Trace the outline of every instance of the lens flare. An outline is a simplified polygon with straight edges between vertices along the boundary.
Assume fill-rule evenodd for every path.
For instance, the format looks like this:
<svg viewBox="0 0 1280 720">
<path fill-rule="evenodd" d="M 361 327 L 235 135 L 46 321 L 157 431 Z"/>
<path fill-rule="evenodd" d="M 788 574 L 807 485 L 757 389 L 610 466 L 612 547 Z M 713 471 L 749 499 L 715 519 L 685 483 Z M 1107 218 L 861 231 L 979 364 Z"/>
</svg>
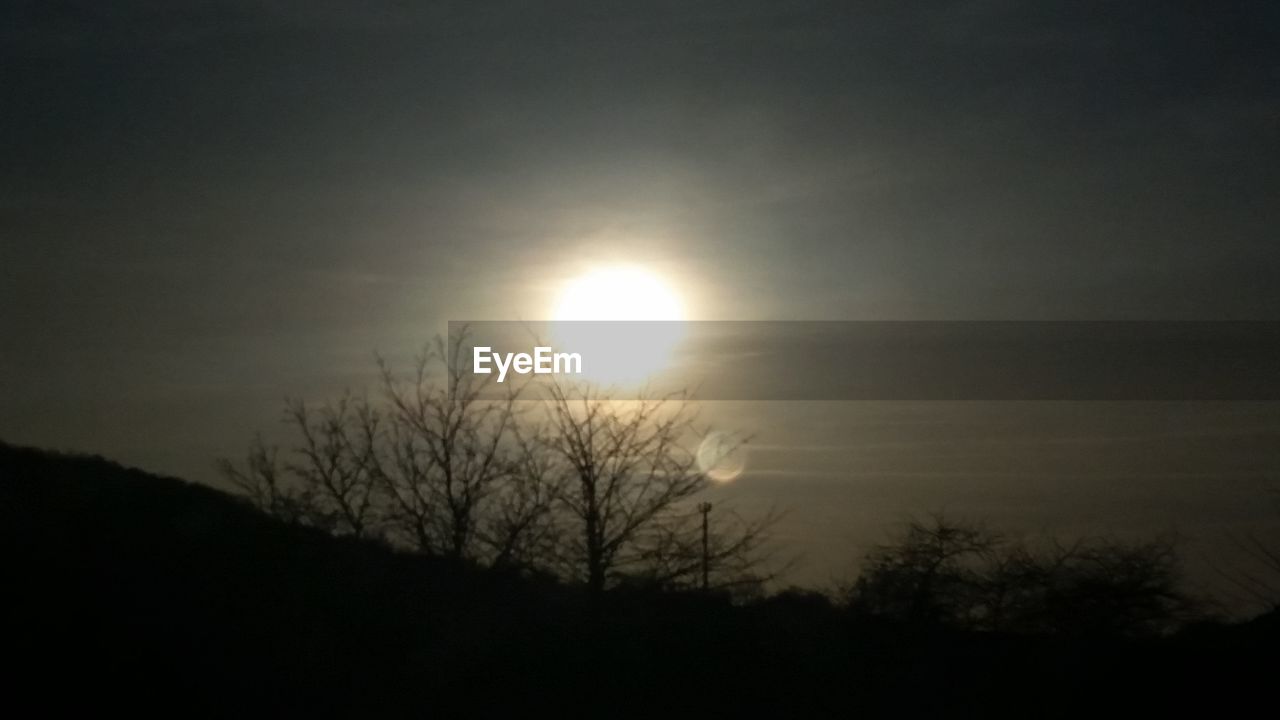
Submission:
<svg viewBox="0 0 1280 720">
<path fill-rule="evenodd" d="M 746 465 L 746 447 L 744 443 L 730 434 L 718 431 L 711 431 L 701 442 L 695 455 L 700 470 L 710 479 L 719 483 L 727 483 L 736 479 L 744 472 Z"/>
</svg>

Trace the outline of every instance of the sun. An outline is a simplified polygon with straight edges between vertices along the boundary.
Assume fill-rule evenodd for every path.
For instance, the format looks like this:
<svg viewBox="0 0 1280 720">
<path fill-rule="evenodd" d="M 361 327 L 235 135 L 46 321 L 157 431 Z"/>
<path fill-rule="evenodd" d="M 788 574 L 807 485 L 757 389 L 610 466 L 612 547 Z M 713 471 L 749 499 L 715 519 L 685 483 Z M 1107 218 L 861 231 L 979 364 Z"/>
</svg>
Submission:
<svg viewBox="0 0 1280 720">
<path fill-rule="evenodd" d="M 569 281 L 560 292 L 552 312 L 551 337 L 557 349 L 582 354 L 582 378 L 598 384 L 619 387 L 642 385 L 669 365 L 673 351 L 683 336 L 684 307 L 677 293 L 660 276 L 636 266 L 609 266 L 594 269 Z"/>
<path fill-rule="evenodd" d="M 641 268 L 628 266 L 616 266 L 596 269 L 570 281 L 561 292 L 552 316 L 557 321 L 679 321 L 684 319 L 683 308 L 676 293 L 657 276 Z"/>
</svg>

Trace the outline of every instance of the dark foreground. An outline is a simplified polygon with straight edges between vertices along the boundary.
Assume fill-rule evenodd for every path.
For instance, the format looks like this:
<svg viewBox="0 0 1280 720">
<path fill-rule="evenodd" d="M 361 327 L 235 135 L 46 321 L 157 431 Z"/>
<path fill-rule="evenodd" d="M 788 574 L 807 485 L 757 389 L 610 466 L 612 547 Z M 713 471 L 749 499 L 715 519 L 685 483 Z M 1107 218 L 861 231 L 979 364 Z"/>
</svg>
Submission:
<svg viewBox="0 0 1280 720">
<path fill-rule="evenodd" d="M 5 677 L 7 705 L 31 699 L 41 711 L 163 710 L 180 716 L 256 712 L 360 717 L 492 714 L 589 716 L 766 713 L 788 716 L 1071 716 L 1258 712 L 1272 705 L 1280 648 L 1280 620 L 1275 613 L 1240 625 L 1200 624 L 1163 639 L 1024 637 L 898 627 L 836 609 L 819 596 L 793 592 L 741 607 L 720 597 L 635 590 L 616 591 L 597 602 L 556 581 L 492 572 L 394 551 L 376 542 L 345 540 L 275 521 L 216 490 L 121 467 L 100 459 L 60 455 L 0 445 L 0 533 L 3 550 L 6 654 L 18 671 Z"/>
</svg>

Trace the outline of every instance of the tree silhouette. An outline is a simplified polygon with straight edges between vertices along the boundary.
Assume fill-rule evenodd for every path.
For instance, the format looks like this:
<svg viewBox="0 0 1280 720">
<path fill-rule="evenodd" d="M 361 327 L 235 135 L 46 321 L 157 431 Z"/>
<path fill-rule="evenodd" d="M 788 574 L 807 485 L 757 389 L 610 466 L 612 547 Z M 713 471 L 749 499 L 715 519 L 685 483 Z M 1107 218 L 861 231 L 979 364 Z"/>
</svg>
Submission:
<svg viewBox="0 0 1280 720">
<path fill-rule="evenodd" d="M 400 381 L 385 361 L 379 360 L 383 388 L 389 405 L 385 450 L 378 468 L 379 482 L 388 500 L 387 517 L 392 528 L 415 544 L 420 551 L 505 564 L 534 555 L 524 544 L 541 545 L 548 535 L 551 492 L 546 486 L 549 477 L 528 454 L 534 449 L 519 435 L 515 405 L 518 389 L 499 400 L 482 399 L 483 384 L 470 371 L 465 332 L 440 340 L 417 357 L 410 380 Z"/>
<path fill-rule="evenodd" d="M 1002 541 L 999 536 L 978 525 L 953 522 L 939 513 L 925 520 L 911 519 L 895 542 L 880 547 L 868 557 L 866 567 L 847 593 L 851 606 L 861 612 L 892 617 L 912 624 L 946 624 L 967 625 L 979 611 L 983 567 Z"/>
<path fill-rule="evenodd" d="M 775 512 L 750 521 L 728 512 L 718 513 L 704 553 L 699 515 L 692 502 L 709 484 L 690 446 L 703 437 L 696 425 L 696 410 L 685 393 L 620 400 L 588 384 L 553 382 L 546 386 L 544 423 L 530 436 L 548 470 L 561 478 L 554 484 L 557 516 L 562 526 L 557 559 L 563 572 L 584 582 L 594 595 L 623 578 L 668 587 L 693 587 L 698 584 L 704 561 L 716 578 L 716 587 L 728 588 L 764 582 L 767 554 L 763 551 L 768 532 L 778 517 Z"/>
<path fill-rule="evenodd" d="M 1038 547 L 1011 540 L 978 524 L 953 521 L 937 513 L 924 520 L 911 519 L 896 540 L 870 554 L 865 569 L 845 594 L 849 607 L 856 612 L 885 617 L 909 624 L 1028 633 L 1107 635 L 1155 635 L 1167 632 L 1198 611 L 1196 603 L 1180 589 L 1181 575 L 1173 538 L 1159 538 L 1135 544 L 1106 539 L 1086 539 L 1067 545 L 1051 538 Z"/>
<path fill-rule="evenodd" d="M 417 356 L 408 376 L 399 377 L 386 361 L 378 359 L 382 404 L 347 397 L 314 408 L 300 401 L 287 402 L 286 417 L 297 438 L 294 462 L 280 464 L 276 450 L 255 439 L 243 464 L 219 461 L 221 472 L 258 507 L 281 518 L 320 527 L 336 534 L 376 535 L 427 554 L 494 565 L 553 571 L 583 582 L 595 594 L 624 577 L 670 588 L 695 587 L 704 564 L 715 588 L 739 590 L 765 582 L 766 539 L 777 513 L 747 520 L 726 508 L 718 508 L 704 543 L 692 499 L 709 484 L 691 447 L 700 440 L 694 407 L 684 395 L 618 401 L 588 385 L 551 384 L 539 402 L 525 402 L 517 383 L 497 400 L 488 395 L 485 380 L 473 373 L 466 331 L 437 341 Z"/>
<path fill-rule="evenodd" d="M 278 461 L 278 448 L 267 446 L 259 434 L 251 441 L 243 466 L 223 457 L 217 460 L 215 466 L 228 482 L 255 507 L 267 514 L 293 524 L 302 524 L 306 522 L 310 501 L 286 474 Z"/>
<path fill-rule="evenodd" d="M 300 459 L 288 467 L 301 479 L 320 525 L 338 534 L 366 535 L 373 520 L 377 470 L 376 457 L 380 418 L 376 410 L 365 401 L 354 401 L 346 394 L 335 403 L 322 405 L 317 411 L 300 400 L 289 401 L 286 412 L 288 421 L 293 425 L 301 441 L 294 452 Z"/>
<path fill-rule="evenodd" d="M 280 462 L 278 448 L 265 446 L 259 435 L 252 443 L 242 467 L 224 458 L 216 462 L 220 472 L 256 506 L 268 513 L 291 522 L 316 526 L 336 534 L 367 535 L 376 519 L 376 446 L 380 421 L 377 411 L 367 403 L 345 395 L 336 402 L 313 407 L 300 400 L 286 400 L 285 421 L 294 429 L 297 441 L 292 462 Z"/>
<path fill-rule="evenodd" d="M 573 387 L 557 382 L 549 385 L 548 427 L 540 436 L 541 445 L 561 466 L 568 477 L 557 494 L 558 506 L 566 511 L 574 526 L 565 544 L 565 560 L 593 593 L 603 590 L 614 573 L 638 565 L 645 556 L 649 532 L 663 536 L 662 526 L 674 521 L 676 507 L 702 490 L 706 482 L 693 455 L 682 445 L 692 430 L 693 414 L 684 396 L 616 401 L 586 385 Z"/>
</svg>

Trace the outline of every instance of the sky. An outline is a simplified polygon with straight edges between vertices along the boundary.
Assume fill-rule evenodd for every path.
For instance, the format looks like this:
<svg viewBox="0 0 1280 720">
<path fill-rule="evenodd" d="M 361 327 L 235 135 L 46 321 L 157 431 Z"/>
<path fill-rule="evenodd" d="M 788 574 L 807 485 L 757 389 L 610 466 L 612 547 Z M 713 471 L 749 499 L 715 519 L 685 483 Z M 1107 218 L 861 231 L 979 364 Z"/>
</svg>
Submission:
<svg viewBox="0 0 1280 720">
<path fill-rule="evenodd" d="M 276 428 L 281 396 L 319 396 L 372 382 L 374 351 L 402 358 L 453 320 L 536 318 L 548 312 L 564 283 L 595 264 L 624 262 L 652 270 L 678 291 L 690 318 L 713 320 L 1275 320 L 1280 296 L 1280 7 L 1270 2 L 920 2 L 414 3 L 383 0 L 120 0 L 113 2 L 2 2 L 0 15 L 0 439 L 92 453 L 213 484 L 212 458 L 238 454 L 255 430 Z M 1258 488 L 1280 474 L 1280 422 L 1271 407 L 957 407 L 765 403 L 723 412 L 756 433 L 753 464 L 734 492 L 793 508 L 790 530 L 809 557 L 805 579 L 822 578 L 903 514 L 951 504 L 979 516 L 1011 515 L 1031 529 L 1186 527 L 1208 538 L 1246 522 L 1266 523 Z M 979 462 L 954 459 L 975 433 L 992 443 Z"/>
</svg>

